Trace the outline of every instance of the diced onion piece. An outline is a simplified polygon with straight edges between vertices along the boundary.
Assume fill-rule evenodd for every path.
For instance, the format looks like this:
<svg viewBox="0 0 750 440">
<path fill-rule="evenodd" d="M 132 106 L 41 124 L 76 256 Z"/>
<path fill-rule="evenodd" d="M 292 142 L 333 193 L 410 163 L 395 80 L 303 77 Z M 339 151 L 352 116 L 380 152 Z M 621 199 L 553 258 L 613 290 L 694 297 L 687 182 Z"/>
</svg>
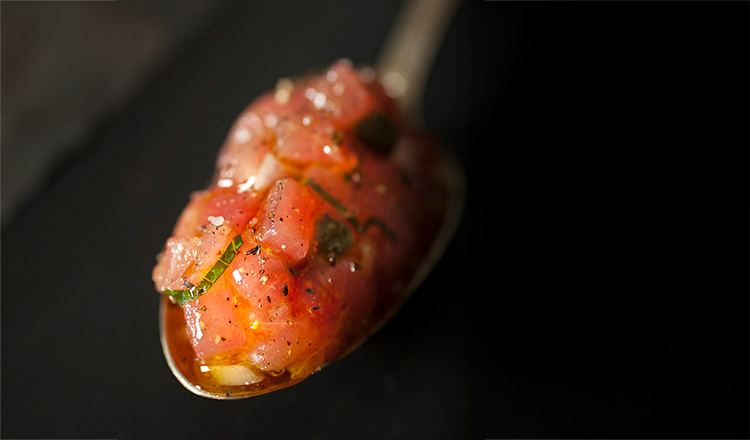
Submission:
<svg viewBox="0 0 750 440">
<path fill-rule="evenodd" d="M 221 385 L 232 386 L 236 386 L 247 385 L 259 382 L 264 378 L 262 376 L 254 372 L 248 367 L 241 365 L 228 365 L 224 366 L 214 366 L 210 367 L 210 372 Z"/>
<path fill-rule="evenodd" d="M 269 187 L 284 174 L 284 170 L 283 165 L 272 155 L 274 154 L 267 153 L 264 157 L 259 167 L 253 187 L 256 191 L 263 191 Z"/>
</svg>

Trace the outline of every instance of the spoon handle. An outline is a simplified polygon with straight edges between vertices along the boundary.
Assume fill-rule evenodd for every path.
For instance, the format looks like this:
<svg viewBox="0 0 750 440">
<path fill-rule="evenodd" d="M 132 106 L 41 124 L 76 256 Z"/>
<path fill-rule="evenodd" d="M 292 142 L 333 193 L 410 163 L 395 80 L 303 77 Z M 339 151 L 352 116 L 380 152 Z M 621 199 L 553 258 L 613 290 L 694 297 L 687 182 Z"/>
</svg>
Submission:
<svg viewBox="0 0 750 440">
<path fill-rule="evenodd" d="M 377 69 L 381 75 L 381 80 L 387 94 L 397 101 L 403 113 L 413 117 L 417 116 L 428 74 L 450 19 L 458 4 L 458 0 L 408 0 L 396 19 L 377 63 Z"/>
</svg>

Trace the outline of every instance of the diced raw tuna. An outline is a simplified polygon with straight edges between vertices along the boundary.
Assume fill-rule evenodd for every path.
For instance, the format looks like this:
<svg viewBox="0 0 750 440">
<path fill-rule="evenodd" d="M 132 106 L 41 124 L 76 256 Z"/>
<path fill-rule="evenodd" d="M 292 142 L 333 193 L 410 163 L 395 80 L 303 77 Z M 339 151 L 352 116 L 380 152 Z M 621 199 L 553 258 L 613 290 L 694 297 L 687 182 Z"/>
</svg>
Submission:
<svg viewBox="0 0 750 440">
<path fill-rule="evenodd" d="M 218 156 L 216 179 L 208 189 L 193 194 L 165 247 L 152 274 L 157 289 L 182 306 L 187 334 L 201 372 L 209 371 L 204 388 L 225 390 L 239 386 L 244 392 L 261 393 L 294 383 L 351 350 L 399 307 L 406 297 L 405 289 L 436 235 L 445 211 L 446 190 L 433 176 L 438 155 L 434 144 L 399 119 L 394 103 L 386 97 L 377 81 L 364 82 L 348 62 L 338 62 L 321 74 L 295 83 L 282 79 L 275 92 L 267 93 L 246 109 L 234 124 Z"/>
</svg>

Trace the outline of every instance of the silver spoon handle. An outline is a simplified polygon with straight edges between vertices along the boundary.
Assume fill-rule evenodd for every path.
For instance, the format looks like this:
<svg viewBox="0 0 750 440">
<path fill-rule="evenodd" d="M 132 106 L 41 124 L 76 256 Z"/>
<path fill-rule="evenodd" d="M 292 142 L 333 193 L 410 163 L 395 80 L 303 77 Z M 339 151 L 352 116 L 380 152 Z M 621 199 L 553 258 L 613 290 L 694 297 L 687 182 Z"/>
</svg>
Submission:
<svg viewBox="0 0 750 440">
<path fill-rule="evenodd" d="M 458 4 L 458 0 L 408 0 L 397 17 L 377 64 L 378 71 L 387 94 L 397 101 L 404 114 L 414 117 L 418 113 L 428 74 L 448 23 Z"/>
</svg>

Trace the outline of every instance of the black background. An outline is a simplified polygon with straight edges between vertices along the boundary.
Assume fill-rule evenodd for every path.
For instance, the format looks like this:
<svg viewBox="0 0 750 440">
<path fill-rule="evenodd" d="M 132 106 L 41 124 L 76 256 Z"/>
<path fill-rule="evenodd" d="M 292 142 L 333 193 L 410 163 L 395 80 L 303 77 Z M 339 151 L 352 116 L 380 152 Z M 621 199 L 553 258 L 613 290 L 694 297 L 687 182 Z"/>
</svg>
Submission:
<svg viewBox="0 0 750 440">
<path fill-rule="evenodd" d="M 127 108 L 92 134 L 84 148 L 59 166 L 44 188 L 2 232 L 2 438 L 690 438 L 748 438 L 748 2 L 464 2 L 451 25 L 429 83 L 423 111 L 426 126 L 456 149 L 465 166 L 469 189 L 462 227 L 438 267 L 394 321 L 353 354 L 295 387 L 250 400 L 217 403 L 191 395 L 173 379 L 161 355 L 157 331 L 157 296 L 149 277 L 154 260 L 191 190 L 205 186 L 216 151 L 238 111 L 281 76 L 301 73 L 347 55 L 358 63 L 374 61 L 399 2 L 363 6 L 278 3 L 234 5 L 142 89 Z"/>
</svg>

